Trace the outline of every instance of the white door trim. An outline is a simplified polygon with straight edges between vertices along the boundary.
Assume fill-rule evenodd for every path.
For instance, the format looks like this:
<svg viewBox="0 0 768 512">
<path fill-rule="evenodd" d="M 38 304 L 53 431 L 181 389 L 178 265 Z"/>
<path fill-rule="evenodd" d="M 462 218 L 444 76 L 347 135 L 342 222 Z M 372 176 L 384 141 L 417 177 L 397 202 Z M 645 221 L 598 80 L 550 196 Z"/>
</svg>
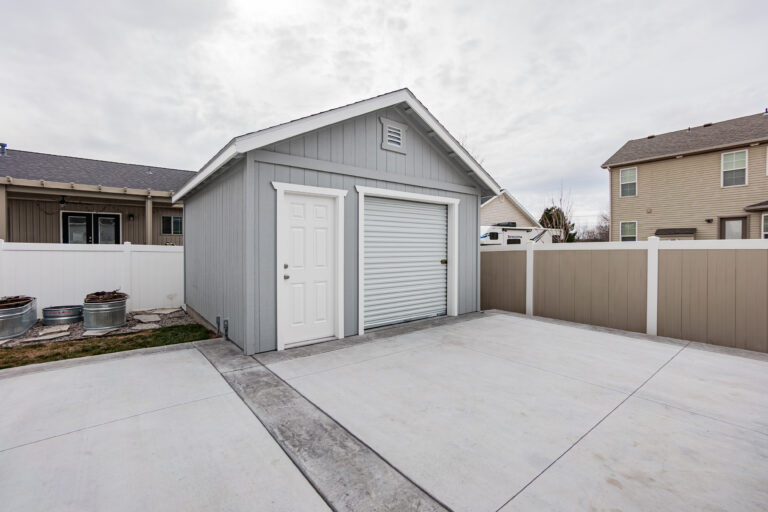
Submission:
<svg viewBox="0 0 768 512">
<path fill-rule="evenodd" d="M 336 229 L 337 237 L 335 260 L 336 258 L 336 288 L 335 292 L 336 302 L 335 337 L 339 339 L 344 338 L 344 199 L 348 191 L 336 189 L 276 182 L 271 182 L 277 193 L 276 211 L 276 258 L 277 264 L 276 268 L 277 312 L 277 350 L 285 350 L 284 338 L 281 332 L 281 327 L 284 313 L 279 306 L 283 303 L 283 295 L 282 277 L 284 270 L 281 263 L 286 260 L 282 250 L 287 224 L 287 220 L 282 213 L 282 208 L 285 198 L 285 192 L 335 198 Z"/>
<path fill-rule="evenodd" d="M 453 198 L 406 192 L 362 186 L 357 185 L 356 189 L 359 195 L 358 200 L 358 335 L 362 335 L 364 331 L 364 243 L 364 204 L 366 196 L 371 196 L 447 205 L 448 230 L 447 301 L 447 316 L 458 316 L 458 207 L 461 200 Z"/>
</svg>

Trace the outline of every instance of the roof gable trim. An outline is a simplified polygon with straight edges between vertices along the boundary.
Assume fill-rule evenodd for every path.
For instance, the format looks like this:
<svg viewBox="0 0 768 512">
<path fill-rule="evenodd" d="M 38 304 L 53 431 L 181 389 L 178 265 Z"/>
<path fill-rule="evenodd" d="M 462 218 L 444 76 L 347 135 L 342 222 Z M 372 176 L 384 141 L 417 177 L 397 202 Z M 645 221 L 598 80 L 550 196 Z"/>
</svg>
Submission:
<svg viewBox="0 0 768 512">
<path fill-rule="evenodd" d="M 287 139 L 378 110 L 402 103 L 406 103 L 472 172 L 487 187 L 497 195 L 501 189 L 495 181 L 447 131 L 407 88 L 393 92 L 262 130 L 237 137 L 231 141 L 212 159 L 173 197 L 173 202 L 178 201 L 223 167 L 231 159 L 238 155 Z"/>
</svg>

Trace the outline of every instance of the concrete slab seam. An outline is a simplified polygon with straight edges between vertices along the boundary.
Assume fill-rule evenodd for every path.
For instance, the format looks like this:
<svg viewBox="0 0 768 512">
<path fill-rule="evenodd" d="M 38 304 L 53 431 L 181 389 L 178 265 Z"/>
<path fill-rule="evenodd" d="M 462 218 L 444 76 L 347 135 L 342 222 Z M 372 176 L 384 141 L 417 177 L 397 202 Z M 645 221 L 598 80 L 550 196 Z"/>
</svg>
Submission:
<svg viewBox="0 0 768 512">
<path fill-rule="evenodd" d="M 349 430 L 341 423 L 330 414 L 317 404 L 308 398 L 297 389 L 293 387 L 290 383 L 284 380 L 265 366 L 265 369 L 278 379 L 283 382 L 305 400 L 333 421 L 337 426 L 362 445 L 368 449 L 396 472 L 418 489 L 448 511 L 454 511 L 449 506 L 425 489 L 405 474 L 377 451 Z"/>
<path fill-rule="evenodd" d="M 654 377 L 678 356 L 690 343 L 690 341 L 683 346 L 645 380 L 619 403 L 583 434 L 569 447 L 549 464 L 539 473 L 524 486 L 520 489 L 508 500 L 501 505 L 495 512 L 499 512 L 530 486 L 548 470 L 560 460 L 593 431 L 604 421 L 628 400 L 634 396 L 638 391 Z"/>
<path fill-rule="evenodd" d="M 268 426 L 251 406 L 244 399 L 230 381 L 224 378 L 220 371 L 219 372 L 223 379 L 241 401 L 251 412 L 278 446 L 285 454 L 309 484 L 314 489 L 329 508 L 335 512 L 339 512 L 331 502 L 327 495 L 323 492 L 307 474 L 299 462 L 283 445 L 276 436 L 272 429 Z M 218 370 L 213 362 L 207 357 L 205 353 L 198 348 L 198 350 L 218 373 Z M 269 369 L 254 358 L 258 364 L 253 366 L 261 366 L 267 370 Z M 241 370 L 235 370 L 227 373 L 233 373 Z M 252 366 L 247 367 L 252 368 Z"/>
<path fill-rule="evenodd" d="M 89 425 L 66 432 L 54 435 L 41 439 L 24 443 L 11 447 L 0 449 L 0 453 L 2 453 L 26 446 L 35 444 L 75 433 L 93 429 L 103 426 L 127 420 L 145 415 L 152 414 L 174 408 L 196 403 L 229 395 L 232 392 L 226 392 L 170 405 L 159 408 L 141 412 L 92 425 Z"/>
</svg>

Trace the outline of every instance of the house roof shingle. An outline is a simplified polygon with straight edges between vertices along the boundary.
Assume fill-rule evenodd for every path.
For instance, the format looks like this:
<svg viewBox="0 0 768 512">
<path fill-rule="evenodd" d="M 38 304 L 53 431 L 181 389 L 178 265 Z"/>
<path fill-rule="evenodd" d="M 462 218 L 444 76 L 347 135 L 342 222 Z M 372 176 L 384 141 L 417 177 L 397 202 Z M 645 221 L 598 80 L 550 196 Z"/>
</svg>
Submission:
<svg viewBox="0 0 768 512">
<path fill-rule="evenodd" d="M 667 133 L 628 141 L 612 156 L 601 166 L 605 168 L 641 162 L 675 157 L 681 155 L 703 152 L 768 140 L 768 113 L 761 113 L 724 121 Z"/>
<path fill-rule="evenodd" d="M 194 176 L 195 172 L 168 168 L 104 161 L 82 158 L 8 149 L 7 156 L 0 157 L 0 178 L 10 177 L 19 179 L 42 180 L 56 182 L 156 190 L 157 191 L 179 191 L 188 180 Z"/>
</svg>

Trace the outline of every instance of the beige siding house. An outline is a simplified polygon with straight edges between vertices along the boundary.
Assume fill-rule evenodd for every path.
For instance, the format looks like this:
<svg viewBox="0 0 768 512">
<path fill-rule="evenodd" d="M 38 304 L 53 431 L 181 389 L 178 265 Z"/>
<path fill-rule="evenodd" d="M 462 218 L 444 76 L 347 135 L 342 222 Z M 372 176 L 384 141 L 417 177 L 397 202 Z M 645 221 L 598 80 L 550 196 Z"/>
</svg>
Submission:
<svg viewBox="0 0 768 512">
<path fill-rule="evenodd" d="M 195 173 L 187 171 L 55 155 L 10 149 L 0 146 L 0 239 L 7 242 L 46 243 L 118 244 L 123 243 L 162 245 L 183 245 L 184 238 L 183 205 L 170 203 L 173 192 L 180 189 Z"/>
<path fill-rule="evenodd" d="M 508 191 L 502 189 L 502 192 L 496 196 L 485 198 L 481 208 L 481 225 L 488 226 L 501 223 L 510 222 L 515 222 L 517 226 L 524 227 L 541 227 L 537 219 L 530 214 Z"/>
<path fill-rule="evenodd" d="M 768 112 L 630 141 L 601 166 L 609 171 L 610 193 L 611 241 L 645 240 L 654 235 L 664 239 L 768 238 Z"/>
</svg>

